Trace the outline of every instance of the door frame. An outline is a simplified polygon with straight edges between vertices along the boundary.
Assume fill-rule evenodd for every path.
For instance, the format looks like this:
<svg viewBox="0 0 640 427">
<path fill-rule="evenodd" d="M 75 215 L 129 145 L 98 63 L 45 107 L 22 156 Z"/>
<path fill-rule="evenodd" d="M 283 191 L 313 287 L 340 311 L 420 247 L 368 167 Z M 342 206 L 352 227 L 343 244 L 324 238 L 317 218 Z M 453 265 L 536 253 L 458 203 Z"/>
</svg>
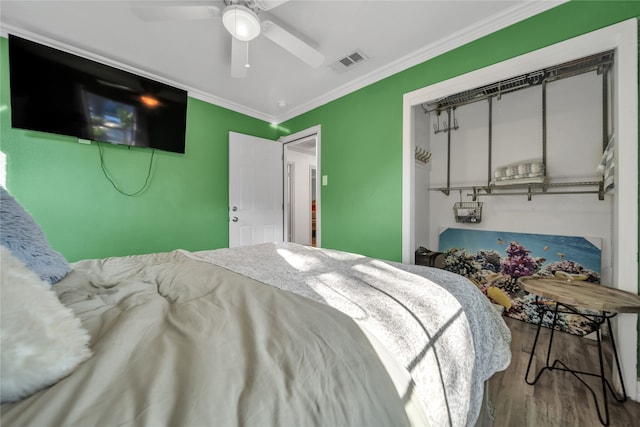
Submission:
<svg viewBox="0 0 640 427">
<path fill-rule="evenodd" d="M 277 140 L 283 143 L 285 155 L 284 164 L 286 165 L 287 159 L 286 160 L 287 144 L 300 140 L 309 138 L 315 136 L 316 142 L 316 247 L 321 247 L 321 190 L 320 186 L 321 166 L 321 125 L 317 125 L 293 134 L 281 137 Z M 288 222 L 288 212 L 284 208 L 284 225 L 287 226 Z M 286 166 L 285 167 L 283 173 L 283 187 L 286 186 Z M 284 235 L 287 236 L 288 230 L 285 229 Z"/>
<path fill-rule="evenodd" d="M 293 236 L 292 230 L 295 230 L 295 215 L 292 219 L 290 215 L 295 205 L 295 162 L 286 161 L 283 163 L 285 168 L 284 175 L 284 189 L 285 187 L 283 202 L 284 202 L 283 219 L 284 231 L 283 229 L 284 241 L 289 242 L 292 240 Z"/>
</svg>

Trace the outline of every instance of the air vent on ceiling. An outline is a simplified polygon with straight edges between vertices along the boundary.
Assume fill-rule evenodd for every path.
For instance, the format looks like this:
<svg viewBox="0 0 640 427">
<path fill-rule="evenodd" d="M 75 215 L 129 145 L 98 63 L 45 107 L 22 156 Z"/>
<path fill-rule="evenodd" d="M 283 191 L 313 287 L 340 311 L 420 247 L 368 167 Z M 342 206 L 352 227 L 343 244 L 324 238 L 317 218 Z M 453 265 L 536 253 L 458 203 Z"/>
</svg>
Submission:
<svg viewBox="0 0 640 427">
<path fill-rule="evenodd" d="M 331 66 L 334 70 L 340 73 L 352 68 L 366 61 L 367 57 L 365 54 L 358 50 L 357 50 L 334 62 Z"/>
</svg>

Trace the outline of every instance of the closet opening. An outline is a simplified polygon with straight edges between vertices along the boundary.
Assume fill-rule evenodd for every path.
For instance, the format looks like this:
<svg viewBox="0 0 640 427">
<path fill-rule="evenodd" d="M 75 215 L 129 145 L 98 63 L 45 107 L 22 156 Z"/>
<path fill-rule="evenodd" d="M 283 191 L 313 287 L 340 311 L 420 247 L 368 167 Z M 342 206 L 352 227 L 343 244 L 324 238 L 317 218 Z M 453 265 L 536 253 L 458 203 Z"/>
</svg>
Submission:
<svg viewBox="0 0 640 427">
<path fill-rule="evenodd" d="M 638 292 L 637 273 L 638 231 L 638 146 L 637 22 L 632 19 L 405 94 L 403 101 L 403 261 L 413 263 L 416 249 L 420 246 L 438 250 L 441 231 L 454 228 L 466 231 L 496 231 L 571 236 L 597 237 L 602 242 L 601 265 L 602 283 L 634 293 Z M 614 330 L 618 344 L 625 385 L 631 398 L 638 400 L 640 387 L 637 380 L 637 315 L 619 315 Z M 615 59 L 605 73 L 598 73 L 598 65 L 593 71 L 547 82 L 544 92 L 541 85 L 528 83 L 544 77 L 535 73 L 579 60 L 611 53 Z M 604 181 L 595 171 L 612 136 L 615 141 L 613 178 L 614 187 L 604 193 Z M 456 223 L 453 207 L 456 202 L 469 202 L 482 200 L 482 220 L 471 223 Z M 539 174 L 539 164 L 546 170 L 544 174 L 525 178 L 538 178 L 538 182 L 510 182 L 504 187 L 495 185 L 497 172 L 513 175 Z M 477 89 L 493 87 L 501 96 L 494 94 L 481 101 L 464 104 L 461 95 L 471 91 L 473 96 L 481 95 Z M 523 75 L 526 86 L 507 94 L 504 81 Z M 562 252 L 558 251 L 547 255 L 561 258 Z M 425 109 L 431 109 L 429 118 L 425 121 Z M 452 95 L 456 95 L 456 104 L 445 105 L 453 100 Z M 576 194 L 548 194 L 556 191 Z"/>
</svg>

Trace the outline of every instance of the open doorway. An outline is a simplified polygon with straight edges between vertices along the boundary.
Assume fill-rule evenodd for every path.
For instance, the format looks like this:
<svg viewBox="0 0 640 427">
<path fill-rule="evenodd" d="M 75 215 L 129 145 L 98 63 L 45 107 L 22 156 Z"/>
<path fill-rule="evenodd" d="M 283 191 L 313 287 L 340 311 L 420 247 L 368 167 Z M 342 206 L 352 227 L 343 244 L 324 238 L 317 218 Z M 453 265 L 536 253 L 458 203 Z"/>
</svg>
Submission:
<svg viewBox="0 0 640 427">
<path fill-rule="evenodd" d="M 317 247 L 316 231 L 317 227 L 316 216 L 317 211 L 316 206 L 316 202 L 317 198 L 316 193 L 316 169 L 315 165 L 310 167 L 310 176 L 311 208 L 311 246 Z"/>
<path fill-rule="evenodd" d="M 280 139 L 284 144 L 285 177 L 284 196 L 285 207 L 284 212 L 285 237 L 287 241 L 312 246 L 320 246 L 319 195 L 318 182 L 316 175 L 318 170 L 319 146 L 319 129 L 314 128 Z"/>
</svg>

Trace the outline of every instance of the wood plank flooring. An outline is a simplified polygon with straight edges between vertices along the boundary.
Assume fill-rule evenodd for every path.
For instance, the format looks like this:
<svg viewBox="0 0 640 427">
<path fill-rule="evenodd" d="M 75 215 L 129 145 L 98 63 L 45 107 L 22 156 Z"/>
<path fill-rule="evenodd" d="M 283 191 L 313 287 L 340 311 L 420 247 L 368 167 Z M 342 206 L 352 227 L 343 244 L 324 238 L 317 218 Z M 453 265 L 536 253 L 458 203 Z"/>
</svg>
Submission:
<svg viewBox="0 0 640 427">
<path fill-rule="evenodd" d="M 535 325 L 516 320 L 504 318 L 512 333 L 512 363 L 506 370 L 496 374 L 489 382 L 489 395 L 495 409 L 495 427 L 528 427 L 601 426 L 593 398 L 587 388 L 570 373 L 559 371 L 546 371 L 534 386 L 528 385 L 524 379 L 536 329 Z M 596 341 L 564 333 L 555 333 L 551 361 L 558 359 L 568 364 L 570 368 L 590 372 L 599 372 Z M 622 404 L 617 402 L 609 395 L 610 426 L 640 426 L 640 403 L 628 399 Z M 549 335 L 549 329 L 543 328 L 540 335 L 536 356 L 531 367 L 530 380 L 534 377 L 545 363 Z M 601 400 L 601 386 L 598 379 L 587 376 L 585 381 L 595 390 L 597 398 Z M 609 348 L 608 342 L 604 348 Z"/>
</svg>

